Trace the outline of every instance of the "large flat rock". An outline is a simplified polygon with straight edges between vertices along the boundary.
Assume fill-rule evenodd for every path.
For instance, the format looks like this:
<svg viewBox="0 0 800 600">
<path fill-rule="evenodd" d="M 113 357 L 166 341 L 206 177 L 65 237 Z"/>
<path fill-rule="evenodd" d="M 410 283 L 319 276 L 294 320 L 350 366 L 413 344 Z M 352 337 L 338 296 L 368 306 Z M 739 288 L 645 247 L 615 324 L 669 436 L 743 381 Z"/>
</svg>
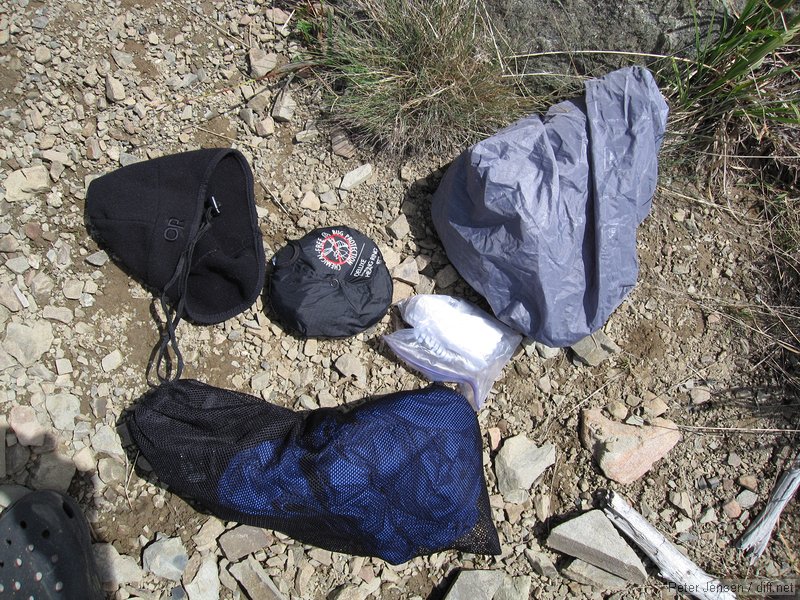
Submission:
<svg viewBox="0 0 800 600">
<path fill-rule="evenodd" d="M 551 548 L 584 561 L 617 576 L 638 584 L 643 584 L 647 578 L 647 574 L 641 561 L 633 550 L 622 537 L 608 518 L 599 510 L 592 510 L 554 528 L 547 540 L 547 545 Z"/>
<path fill-rule="evenodd" d="M 652 425 L 644 426 L 629 425 L 613 421 L 605 417 L 599 408 L 582 411 L 581 441 L 585 448 L 589 450 L 605 476 L 622 484 L 628 484 L 640 478 L 659 460 L 668 454 L 681 438 L 677 425 L 671 421 L 661 418 L 656 418 L 651 421 Z"/>
</svg>

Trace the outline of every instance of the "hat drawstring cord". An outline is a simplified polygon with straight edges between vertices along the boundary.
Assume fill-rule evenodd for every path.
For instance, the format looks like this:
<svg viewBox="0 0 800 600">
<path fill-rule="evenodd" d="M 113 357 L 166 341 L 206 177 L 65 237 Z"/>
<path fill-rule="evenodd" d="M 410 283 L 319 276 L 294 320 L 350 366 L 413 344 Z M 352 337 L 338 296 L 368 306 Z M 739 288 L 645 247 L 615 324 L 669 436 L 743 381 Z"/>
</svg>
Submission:
<svg viewBox="0 0 800 600">
<path fill-rule="evenodd" d="M 160 382 L 174 381 L 181 378 L 184 365 L 183 357 L 178 344 L 176 330 L 185 312 L 186 291 L 194 250 L 196 245 L 211 226 L 211 219 L 220 212 L 219 207 L 212 196 L 211 203 L 206 209 L 202 223 L 196 234 L 189 242 L 180 257 L 174 273 L 169 281 L 164 287 L 160 297 L 161 306 L 165 316 L 165 329 L 159 342 L 159 346 L 154 363 L 156 368 L 155 372 Z M 175 308 L 170 308 L 166 300 L 166 291 L 178 283 L 177 295 L 178 301 Z M 175 357 L 176 367 L 174 376 L 170 377 L 166 368 L 170 347 Z M 162 376 L 162 363 L 166 364 Z"/>
</svg>

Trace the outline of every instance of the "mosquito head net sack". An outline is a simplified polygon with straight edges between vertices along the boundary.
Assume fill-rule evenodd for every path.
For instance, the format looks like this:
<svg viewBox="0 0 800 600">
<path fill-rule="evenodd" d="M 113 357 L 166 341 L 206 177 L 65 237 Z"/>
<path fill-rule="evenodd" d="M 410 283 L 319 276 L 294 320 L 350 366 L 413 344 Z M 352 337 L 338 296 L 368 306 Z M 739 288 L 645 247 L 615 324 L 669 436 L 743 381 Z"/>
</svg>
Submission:
<svg viewBox="0 0 800 600">
<path fill-rule="evenodd" d="M 302 542 L 338 552 L 379 557 L 395 564 L 448 548 L 478 554 L 497 554 L 501 550 L 492 520 L 482 465 L 482 441 L 475 413 L 463 396 L 440 386 L 419 391 L 401 392 L 370 400 L 348 411 L 326 408 L 297 413 L 249 395 L 216 388 L 189 379 L 162 384 L 139 400 L 126 420 L 131 437 L 156 474 L 174 492 L 197 503 L 220 518 L 281 531 Z"/>
</svg>

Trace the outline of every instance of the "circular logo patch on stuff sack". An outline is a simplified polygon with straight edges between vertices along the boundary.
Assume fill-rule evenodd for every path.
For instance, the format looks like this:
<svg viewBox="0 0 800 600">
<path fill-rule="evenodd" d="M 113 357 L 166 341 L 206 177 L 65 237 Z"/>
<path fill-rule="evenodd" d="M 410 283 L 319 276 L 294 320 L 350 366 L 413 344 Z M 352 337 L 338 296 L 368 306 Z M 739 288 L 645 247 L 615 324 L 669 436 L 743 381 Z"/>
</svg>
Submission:
<svg viewBox="0 0 800 600">
<path fill-rule="evenodd" d="M 338 271 L 345 265 L 353 265 L 357 259 L 358 251 L 358 247 L 356 241 L 350 234 L 340 230 L 334 229 L 322 232 L 315 242 L 315 250 L 318 258 L 323 264 L 332 269 Z"/>
</svg>

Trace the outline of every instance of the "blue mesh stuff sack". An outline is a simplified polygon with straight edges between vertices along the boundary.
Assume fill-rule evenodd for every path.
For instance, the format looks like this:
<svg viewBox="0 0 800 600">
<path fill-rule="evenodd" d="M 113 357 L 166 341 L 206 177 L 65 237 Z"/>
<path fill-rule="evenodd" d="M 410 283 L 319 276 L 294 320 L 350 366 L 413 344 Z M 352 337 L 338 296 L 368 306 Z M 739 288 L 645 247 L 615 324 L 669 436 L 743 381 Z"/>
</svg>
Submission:
<svg viewBox="0 0 800 600">
<path fill-rule="evenodd" d="M 248 395 L 212 387 L 193 380 L 180 380 L 163 384 L 140 399 L 131 410 L 127 423 L 132 439 L 158 476 L 172 491 L 221 518 L 280 531 L 300 541 L 337 552 L 379 557 L 397 565 L 419 555 L 450 549 L 479 554 L 498 554 L 501 549 L 491 516 L 482 466 L 482 442 L 476 415 L 463 395 L 436 385 L 420 391 L 402 392 L 376 398 L 349 410 L 323 408 L 299 413 Z"/>
</svg>

